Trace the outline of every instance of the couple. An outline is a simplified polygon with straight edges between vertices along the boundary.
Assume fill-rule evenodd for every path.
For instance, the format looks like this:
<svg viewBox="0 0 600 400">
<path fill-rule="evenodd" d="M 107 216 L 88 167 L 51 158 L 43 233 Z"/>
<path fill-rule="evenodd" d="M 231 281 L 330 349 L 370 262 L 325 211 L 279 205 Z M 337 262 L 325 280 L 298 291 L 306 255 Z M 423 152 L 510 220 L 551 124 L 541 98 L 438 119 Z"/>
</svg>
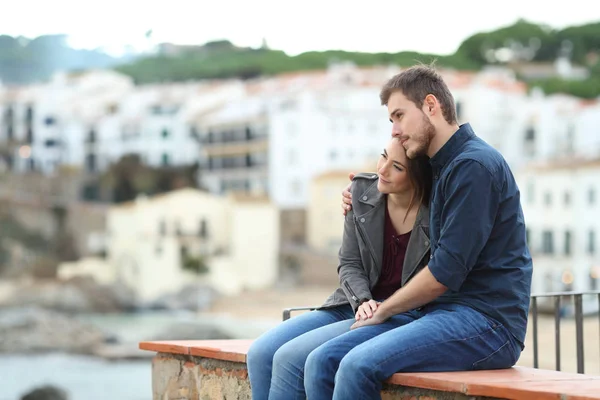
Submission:
<svg viewBox="0 0 600 400">
<path fill-rule="evenodd" d="M 290 319 L 258 338 L 249 349 L 247 363 L 254 400 L 273 399 L 379 399 L 383 381 L 397 372 L 449 371 L 508 368 L 515 364 L 524 346 L 531 284 L 532 262 L 526 243 L 524 221 L 518 188 L 504 157 L 475 135 L 469 124 L 458 126 L 453 98 L 443 79 L 430 67 L 416 65 L 395 76 L 384 85 L 380 95 L 382 104 L 387 106 L 392 127 L 392 138 L 379 159 L 376 174 L 359 174 L 353 178 L 350 188 L 344 193 L 345 223 L 338 270 L 341 286 L 319 309 Z"/>
</svg>

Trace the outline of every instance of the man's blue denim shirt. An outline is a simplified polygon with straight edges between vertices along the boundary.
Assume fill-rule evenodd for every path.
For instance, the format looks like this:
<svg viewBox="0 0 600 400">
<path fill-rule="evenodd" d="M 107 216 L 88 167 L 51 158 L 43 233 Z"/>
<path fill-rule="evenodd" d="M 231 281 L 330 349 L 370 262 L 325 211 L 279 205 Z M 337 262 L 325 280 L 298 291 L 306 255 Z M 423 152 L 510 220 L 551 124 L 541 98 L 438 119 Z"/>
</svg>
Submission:
<svg viewBox="0 0 600 400">
<path fill-rule="evenodd" d="M 520 193 L 513 175 L 506 161 L 498 151 L 476 136 L 469 124 L 464 124 L 430 160 L 434 178 L 430 210 L 430 232 L 431 254 L 429 268 L 436 279 L 449 289 L 435 302 L 450 302 L 468 305 L 505 326 L 523 347 L 526 330 L 531 288 L 532 270 L 532 260 L 527 246 L 524 218 L 520 202 Z"/>
</svg>

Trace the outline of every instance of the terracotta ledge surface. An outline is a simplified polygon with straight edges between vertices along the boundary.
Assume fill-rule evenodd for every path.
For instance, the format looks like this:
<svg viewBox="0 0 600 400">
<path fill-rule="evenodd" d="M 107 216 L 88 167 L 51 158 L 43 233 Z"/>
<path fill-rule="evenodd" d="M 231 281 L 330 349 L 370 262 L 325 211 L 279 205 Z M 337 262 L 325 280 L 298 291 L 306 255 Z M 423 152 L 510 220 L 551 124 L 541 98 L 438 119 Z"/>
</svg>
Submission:
<svg viewBox="0 0 600 400">
<path fill-rule="evenodd" d="M 461 393 L 470 396 L 484 396 L 511 399 L 525 398 L 543 400 L 600 400 L 600 376 L 576 374 L 521 367 L 515 367 L 505 370 L 450 372 L 420 373 L 396 373 L 386 382 L 392 384 L 418 388 Z M 165 353 L 189 355 L 221 360 L 245 363 L 247 351 L 253 340 L 199 340 L 197 341 L 165 341 L 141 342 L 138 347 L 143 350 Z"/>
</svg>

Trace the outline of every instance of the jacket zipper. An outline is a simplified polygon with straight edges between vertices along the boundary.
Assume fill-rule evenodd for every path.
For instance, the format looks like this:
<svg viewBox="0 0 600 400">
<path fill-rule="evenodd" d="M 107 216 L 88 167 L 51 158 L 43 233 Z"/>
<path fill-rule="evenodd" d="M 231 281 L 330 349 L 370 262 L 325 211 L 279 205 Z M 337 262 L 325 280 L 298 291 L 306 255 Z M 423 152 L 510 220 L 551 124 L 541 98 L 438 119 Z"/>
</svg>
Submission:
<svg viewBox="0 0 600 400">
<path fill-rule="evenodd" d="M 371 247 L 364 236 L 364 234 L 360 225 L 358 224 L 356 224 L 358 231 L 361 237 L 361 238 L 367 247 L 370 255 L 374 264 L 377 264 L 376 259 L 371 248 Z M 356 222 L 358 219 L 359 218 L 356 218 Z"/>
<path fill-rule="evenodd" d="M 351 295 L 353 300 L 357 303 L 360 301 L 353 291 L 347 281 L 344 281 L 344 284 Z"/>
</svg>

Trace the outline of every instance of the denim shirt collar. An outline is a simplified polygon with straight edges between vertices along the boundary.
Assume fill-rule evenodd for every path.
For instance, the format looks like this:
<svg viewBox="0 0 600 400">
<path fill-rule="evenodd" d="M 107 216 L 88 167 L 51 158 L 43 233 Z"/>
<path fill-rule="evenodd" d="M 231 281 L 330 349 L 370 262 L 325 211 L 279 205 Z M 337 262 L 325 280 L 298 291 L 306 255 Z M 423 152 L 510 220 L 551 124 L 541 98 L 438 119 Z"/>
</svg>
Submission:
<svg viewBox="0 0 600 400">
<path fill-rule="evenodd" d="M 469 123 L 461 124 L 459 128 L 433 157 L 429 160 L 434 170 L 441 170 L 448 162 L 452 160 L 457 152 L 463 145 L 466 141 L 475 137 L 475 134 Z"/>
</svg>

